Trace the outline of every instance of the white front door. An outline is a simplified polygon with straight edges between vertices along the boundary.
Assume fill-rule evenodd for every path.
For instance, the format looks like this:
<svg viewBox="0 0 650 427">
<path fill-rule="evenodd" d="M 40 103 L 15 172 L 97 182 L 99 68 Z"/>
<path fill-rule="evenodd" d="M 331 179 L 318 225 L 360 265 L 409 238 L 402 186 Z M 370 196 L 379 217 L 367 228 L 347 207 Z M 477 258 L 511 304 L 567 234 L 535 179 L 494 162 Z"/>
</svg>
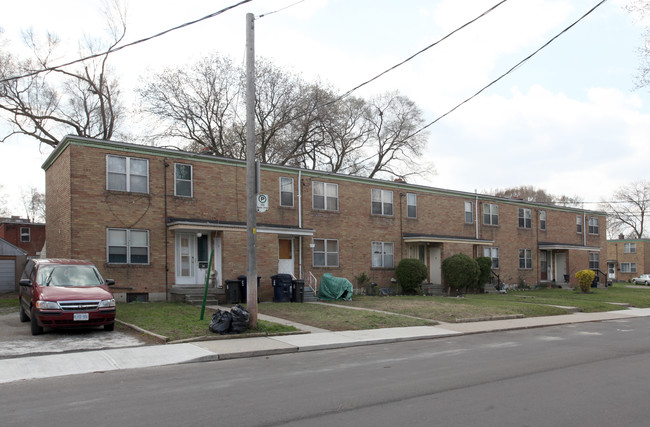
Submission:
<svg viewBox="0 0 650 427">
<path fill-rule="evenodd" d="M 197 238 L 195 233 L 177 233 L 175 245 L 176 251 L 176 260 L 175 264 L 176 278 L 175 283 L 178 285 L 182 285 L 197 284 L 197 264 Z"/>
<path fill-rule="evenodd" d="M 293 246 L 293 240 L 289 239 L 278 239 L 278 274 L 289 274 L 294 275 L 294 269 Z"/>
<path fill-rule="evenodd" d="M 430 282 L 433 284 L 442 284 L 441 273 L 441 247 L 437 246 L 429 246 L 430 262 Z"/>
</svg>

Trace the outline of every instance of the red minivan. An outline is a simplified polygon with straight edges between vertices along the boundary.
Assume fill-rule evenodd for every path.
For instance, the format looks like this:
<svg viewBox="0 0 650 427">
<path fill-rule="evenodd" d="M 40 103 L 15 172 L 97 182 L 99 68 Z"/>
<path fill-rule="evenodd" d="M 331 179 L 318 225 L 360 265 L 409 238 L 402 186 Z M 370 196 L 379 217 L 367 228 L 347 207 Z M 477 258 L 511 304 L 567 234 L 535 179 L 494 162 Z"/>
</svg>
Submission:
<svg viewBox="0 0 650 427">
<path fill-rule="evenodd" d="M 22 322 L 31 321 L 31 335 L 43 334 L 43 327 L 54 328 L 85 327 L 103 325 L 106 331 L 114 330 L 116 311 L 115 299 L 107 287 L 115 283 L 109 279 L 105 281 L 94 265 L 87 261 L 67 259 L 33 259 L 28 261 L 19 284 L 20 318 Z"/>
</svg>

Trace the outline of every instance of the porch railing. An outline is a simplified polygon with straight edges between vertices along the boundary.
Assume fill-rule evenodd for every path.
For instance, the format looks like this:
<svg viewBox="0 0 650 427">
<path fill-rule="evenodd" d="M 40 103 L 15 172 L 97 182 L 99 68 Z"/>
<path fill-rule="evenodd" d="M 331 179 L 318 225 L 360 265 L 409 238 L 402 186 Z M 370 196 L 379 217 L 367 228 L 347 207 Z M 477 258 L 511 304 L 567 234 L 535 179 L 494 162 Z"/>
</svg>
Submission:
<svg viewBox="0 0 650 427">
<path fill-rule="evenodd" d="M 315 295 L 318 295 L 317 290 L 318 282 L 315 276 L 310 272 L 308 272 L 308 284 L 313 290 Z"/>
</svg>

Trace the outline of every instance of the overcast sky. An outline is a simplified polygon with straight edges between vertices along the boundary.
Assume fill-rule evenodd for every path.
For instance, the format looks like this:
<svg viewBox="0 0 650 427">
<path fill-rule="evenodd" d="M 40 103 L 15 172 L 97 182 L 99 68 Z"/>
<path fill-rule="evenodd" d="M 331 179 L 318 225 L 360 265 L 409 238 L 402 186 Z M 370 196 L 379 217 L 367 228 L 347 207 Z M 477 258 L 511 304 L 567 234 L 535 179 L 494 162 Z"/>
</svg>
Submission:
<svg viewBox="0 0 650 427">
<path fill-rule="evenodd" d="M 634 90 L 644 27 L 624 10 L 625 0 L 609 0 L 530 60 L 477 97 L 430 127 L 425 159 L 438 171 L 435 176 L 409 182 L 456 190 L 485 192 L 497 188 L 531 185 L 557 195 L 579 196 L 588 203 L 608 199 L 615 189 L 634 180 L 648 178 L 650 151 L 650 98 L 648 89 Z M 255 13 L 256 53 L 309 79 L 320 78 L 345 92 L 409 57 L 495 5 L 500 0 L 405 0 L 306 0 L 280 11 L 297 0 L 256 0 L 221 15 L 114 54 L 111 62 L 121 80 L 122 92 L 130 95 L 140 76 L 168 65 L 185 64 L 217 50 L 243 64 L 245 57 L 245 13 Z M 357 96 L 368 96 L 396 89 L 415 101 L 430 123 L 486 85 L 546 43 L 597 4 L 600 0 L 508 0 L 482 19 L 357 92 Z M 77 58 L 77 43 L 83 36 L 104 37 L 101 0 L 33 0 L 3 3 L 0 24 L 13 50 L 20 51 L 20 31 L 31 28 L 37 33 L 54 32 L 62 39 L 61 61 Z M 128 5 L 127 42 L 143 38 L 234 4 L 237 0 L 134 0 Z M 11 198 L 14 214 L 25 215 L 19 204 L 21 190 L 34 186 L 44 192 L 44 174 L 40 167 L 51 150 L 27 138 L 15 137 L 0 145 L 0 181 Z M 597 209 L 596 203 L 584 204 L 587 209 Z"/>
</svg>

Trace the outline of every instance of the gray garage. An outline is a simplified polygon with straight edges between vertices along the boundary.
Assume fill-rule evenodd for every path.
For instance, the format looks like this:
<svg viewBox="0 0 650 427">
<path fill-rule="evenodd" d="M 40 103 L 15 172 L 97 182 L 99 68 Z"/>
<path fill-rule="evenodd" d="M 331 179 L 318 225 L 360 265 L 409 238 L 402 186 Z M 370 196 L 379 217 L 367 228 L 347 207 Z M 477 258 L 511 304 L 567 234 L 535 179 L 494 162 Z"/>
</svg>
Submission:
<svg viewBox="0 0 650 427">
<path fill-rule="evenodd" d="M 24 265 L 26 258 L 26 252 L 0 238 L 0 293 L 12 292 L 16 290 L 17 275 Z"/>
</svg>

